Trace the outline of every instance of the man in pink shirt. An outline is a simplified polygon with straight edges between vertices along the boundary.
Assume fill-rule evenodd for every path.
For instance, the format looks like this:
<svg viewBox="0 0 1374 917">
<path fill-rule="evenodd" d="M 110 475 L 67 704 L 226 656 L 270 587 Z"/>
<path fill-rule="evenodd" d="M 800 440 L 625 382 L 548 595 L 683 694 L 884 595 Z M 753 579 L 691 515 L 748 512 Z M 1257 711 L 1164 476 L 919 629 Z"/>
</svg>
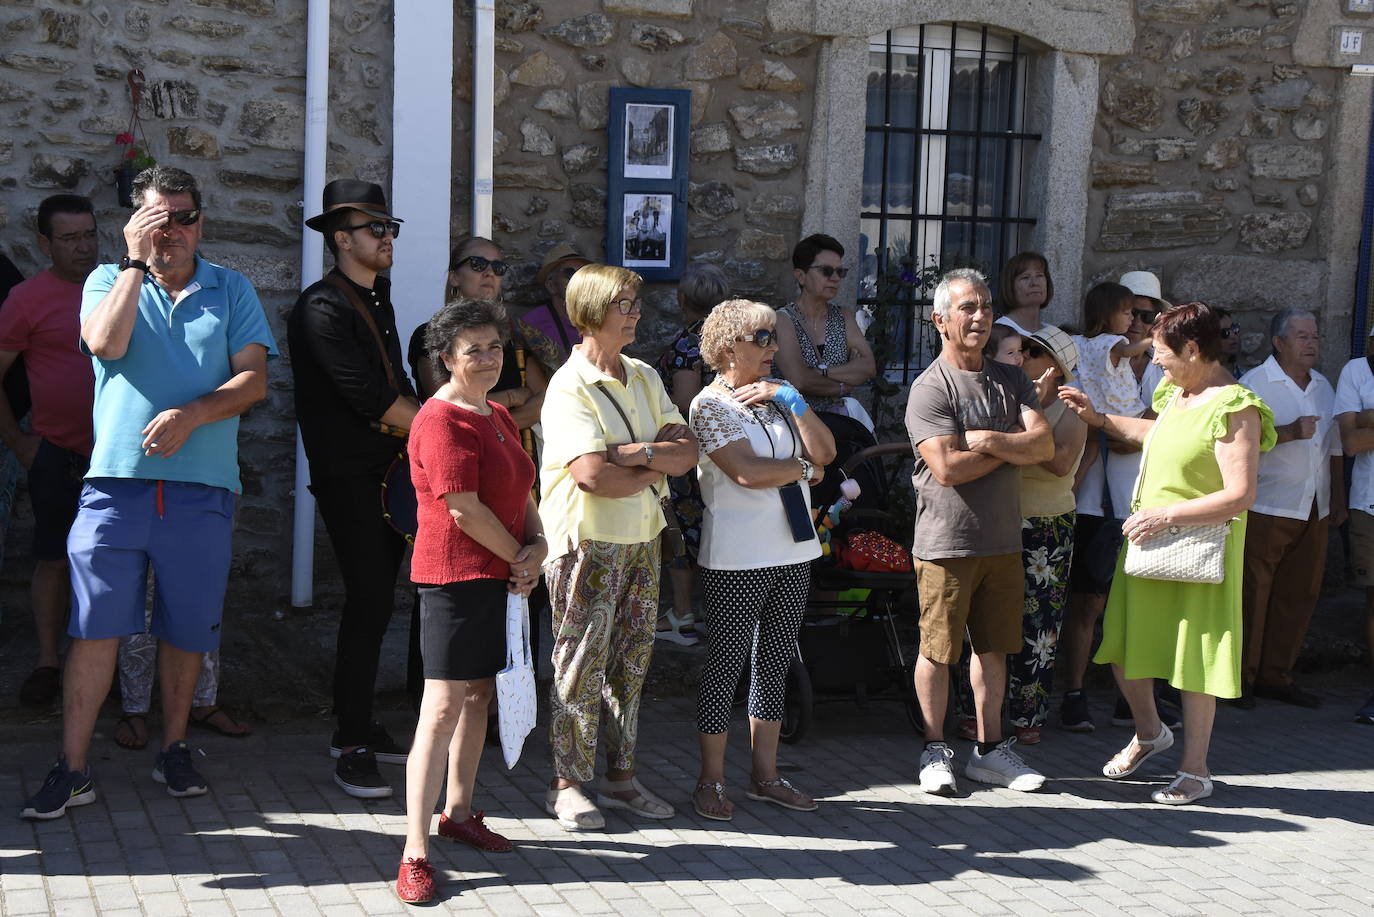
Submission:
<svg viewBox="0 0 1374 917">
<path fill-rule="evenodd" d="M 20 700 L 24 705 L 45 707 L 61 696 L 58 651 L 69 604 L 69 579 L 66 544 L 93 446 L 92 415 L 94 376 L 91 359 L 79 351 L 82 285 L 98 261 L 98 240 L 92 204 L 86 197 L 62 193 L 47 198 L 39 205 L 37 244 L 52 266 L 13 288 L 0 311 L 0 376 L 23 354 L 32 394 L 31 433 L 21 429 L 6 399 L 0 397 L 0 436 L 27 469 L 34 520 L 33 555 L 37 563 L 30 587 L 39 647 L 37 666 L 21 687 Z"/>
</svg>

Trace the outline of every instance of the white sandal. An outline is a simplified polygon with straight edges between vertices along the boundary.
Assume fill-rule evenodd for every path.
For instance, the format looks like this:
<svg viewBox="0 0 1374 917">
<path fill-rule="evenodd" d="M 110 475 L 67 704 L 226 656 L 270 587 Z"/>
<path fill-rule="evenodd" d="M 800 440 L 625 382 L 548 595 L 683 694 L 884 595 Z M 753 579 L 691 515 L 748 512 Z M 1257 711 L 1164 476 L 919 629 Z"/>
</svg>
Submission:
<svg viewBox="0 0 1374 917">
<path fill-rule="evenodd" d="M 650 792 L 641 784 L 637 777 L 632 777 L 628 780 L 614 781 L 603 778 L 596 797 L 596 803 L 604 808 L 621 809 L 646 818 L 658 820 L 671 818 L 676 814 L 673 806 Z M 610 794 L 628 791 L 636 792 L 636 796 L 630 799 L 622 799 Z"/>
<path fill-rule="evenodd" d="M 1102 773 L 1108 778 L 1119 779 L 1133 774 L 1151 757 L 1172 747 L 1174 740 L 1173 734 L 1161 720 L 1159 734 L 1153 739 L 1143 742 L 1133 735 L 1130 742 L 1103 766 Z M 1148 748 L 1147 752 L 1132 763 L 1114 767 L 1115 762 L 1121 759 L 1129 761 L 1135 749 Z"/>
<path fill-rule="evenodd" d="M 1211 796 L 1214 788 L 1212 779 L 1208 776 L 1202 776 L 1182 771 L 1178 771 L 1174 779 L 1167 787 L 1154 791 L 1151 796 L 1152 800 L 1157 803 L 1169 805 L 1184 805 Z M 1193 780 L 1199 784 L 1199 790 L 1193 793 L 1183 793 L 1180 788 L 1185 780 Z"/>
<path fill-rule="evenodd" d="M 549 789 L 546 794 L 546 811 L 556 819 L 566 829 L 576 831 L 605 829 L 605 818 L 588 797 L 582 787 L 575 785 L 558 789 Z M 561 802 L 563 811 L 558 810 Z"/>
</svg>

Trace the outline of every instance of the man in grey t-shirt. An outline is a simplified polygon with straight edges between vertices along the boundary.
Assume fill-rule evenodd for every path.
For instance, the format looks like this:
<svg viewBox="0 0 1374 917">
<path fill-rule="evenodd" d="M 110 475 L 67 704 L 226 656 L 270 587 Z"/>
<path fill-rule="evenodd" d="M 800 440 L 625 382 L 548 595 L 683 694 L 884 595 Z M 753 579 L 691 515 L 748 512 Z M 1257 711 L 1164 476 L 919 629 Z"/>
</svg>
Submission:
<svg viewBox="0 0 1374 917">
<path fill-rule="evenodd" d="M 921 757 L 920 784 L 923 791 L 947 796 L 958 792 L 952 768 L 953 751 L 943 739 L 950 667 L 959 661 L 966 628 L 973 646 L 972 673 L 979 740 L 963 773 L 971 779 L 1029 792 L 1041 788 L 1045 778 L 1025 764 L 1001 738 L 1001 712 L 1006 680 L 1006 655 L 1020 651 L 1024 577 L 1021 561 L 1020 466 L 1048 461 L 1055 452 L 1051 429 L 1039 409 L 1034 387 L 1021 369 L 985 359 L 982 352 L 993 323 L 990 292 L 981 273 L 963 268 L 946 273 L 934 292 L 933 321 L 943 340 L 941 356 L 911 385 L 905 421 L 916 455 L 913 479 L 918 498 L 913 551 L 919 583 L 921 644 L 914 678 L 925 724 L 926 747 Z"/>
</svg>

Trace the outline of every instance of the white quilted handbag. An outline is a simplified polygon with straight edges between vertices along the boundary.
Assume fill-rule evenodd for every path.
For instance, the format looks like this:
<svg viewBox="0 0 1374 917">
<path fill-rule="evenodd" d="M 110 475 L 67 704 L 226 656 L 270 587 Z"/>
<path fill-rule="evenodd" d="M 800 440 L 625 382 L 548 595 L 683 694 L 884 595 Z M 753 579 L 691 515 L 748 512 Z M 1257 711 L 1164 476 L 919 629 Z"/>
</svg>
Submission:
<svg viewBox="0 0 1374 917">
<path fill-rule="evenodd" d="M 1140 543 L 1129 542 L 1123 567 L 1127 575 L 1143 578 L 1181 582 L 1218 584 L 1224 581 L 1226 541 L 1230 531 L 1230 522 L 1206 525 L 1172 525 Z M 1133 512 L 1139 510 L 1139 497 L 1151 440 L 1155 431 L 1177 397 L 1176 393 L 1160 416 L 1144 443 L 1141 468 L 1136 481 L 1131 507 Z"/>
<path fill-rule="evenodd" d="M 508 769 L 513 768 L 518 761 L 526 738 L 536 724 L 537 714 L 535 679 L 530 652 L 528 603 L 526 597 L 508 593 L 506 629 L 507 633 L 507 667 L 496 674 L 496 687 L 499 715 L 499 732 L 503 754 Z"/>
</svg>

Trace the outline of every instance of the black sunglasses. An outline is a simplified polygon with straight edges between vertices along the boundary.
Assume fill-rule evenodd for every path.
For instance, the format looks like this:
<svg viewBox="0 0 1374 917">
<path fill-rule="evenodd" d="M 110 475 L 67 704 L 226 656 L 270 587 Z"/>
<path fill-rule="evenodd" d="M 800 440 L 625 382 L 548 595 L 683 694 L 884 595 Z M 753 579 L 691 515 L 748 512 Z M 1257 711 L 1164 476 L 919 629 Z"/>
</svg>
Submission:
<svg viewBox="0 0 1374 917">
<path fill-rule="evenodd" d="M 464 264 L 468 265 L 475 273 L 482 273 L 490 269 L 495 276 L 504 276 L 510 265 L 502 260 L 493 260 L 474 255 L 466 257 L 459 262 L 460 267 Z"/>
<path fill-rule="evenodd" d="M 766 348 L 772 346 L 776 340 L 776 331 L 769 329 L 758 329 L 749 335 L 743 336 L 738 336 L 733 339 L 737 342 L 750 342 L 761 348 Z"/>
<path fill-rule="evenodd" d="M 1240 334 L 1240 328 L 1233 324 L 1231 327 L 1223 329 L 1220 331 L 1222 337 L 1227 338 L 1237 336 Z"/>
<path fill-rule="evenodd" d="M 168 213 L 168 222 L 174 221 L 183 226 L 192 226 L 200 219 L 201 213 L 201 209 L 184 210 L 172 211 Z"/>
<path fill-rule="evenodd" d="M 372 221 L 367 223 L 341 227 L 347 231 L 354 231 L 367 228 L 375 239 L 383 239 L 389 231 L 393 238 L 398 238 L 401 226 L 398 221 Z"/>
<path fill-rule="evenodd" d="M 1132 309 L 1134 317 L 1144 324 L 1149 325 L 1153 324 L 1158 315 L 1154 310 L 1144 309 Z"/>
<path fill-rule="evenodd" d="M 810 269 L 818 271 L 827 279 L 836 276 L 842 279 L 846 277 L 849 272 L 849 268 L 845 267 L 835 267 L 828 265 L 812 265 Z"/>
</svg>

